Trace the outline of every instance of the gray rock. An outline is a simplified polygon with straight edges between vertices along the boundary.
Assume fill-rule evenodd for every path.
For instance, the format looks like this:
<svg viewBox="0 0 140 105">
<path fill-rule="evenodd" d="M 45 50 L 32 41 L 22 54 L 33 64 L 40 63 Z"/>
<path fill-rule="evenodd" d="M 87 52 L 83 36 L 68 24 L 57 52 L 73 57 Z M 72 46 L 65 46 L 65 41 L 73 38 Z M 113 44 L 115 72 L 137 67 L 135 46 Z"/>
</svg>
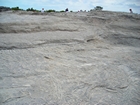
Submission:
<svg viewBox="0 0 140 105">
<path fill-rule="evenodd" d="M 55 13 L 47 15 L 43 15 L 21 14 L 21 12 L 2 12 L 0 16 L 0 26 L 1 24 L 0 33 L 0 104 L 3 105 L 72 105 L 139 105 L 140 101 L 140 39 L 139 27 L 140 27 L 139 15 L 128 14 L 111 12 L 96 11 L 96 17 L 94 11 L 86 13 L 69 13 L 65 14 L 61 13 Z"/>
</svg>

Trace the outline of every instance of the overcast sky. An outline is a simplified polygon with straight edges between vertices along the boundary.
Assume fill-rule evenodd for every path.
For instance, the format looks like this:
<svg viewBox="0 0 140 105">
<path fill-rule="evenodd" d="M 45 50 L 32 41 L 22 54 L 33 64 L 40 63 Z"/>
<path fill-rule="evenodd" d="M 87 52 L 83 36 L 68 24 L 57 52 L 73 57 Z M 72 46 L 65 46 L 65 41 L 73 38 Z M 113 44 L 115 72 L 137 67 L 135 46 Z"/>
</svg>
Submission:
<svg viewBox="0 0 140 105">
<path fill-rule="evenodd" d="M 0 6 L 16 7 L 17 6 L 23 9 L 32 8 L 40 10 L 43 8 L 46 10 L 50 9 L 59 10 L 65 10 L 65 8 L 70 8 L 68 9 L 74 11 L 83 10 L 87 10 L 94 9 L 94 7 L 98 6 L 102 6 L 103 8 L 103 10 L 116 11 L 129 12 L 130 7 L 133 11 L 133 12 L 138 13 L 140 14 L 140 0 L 0 0 Z"/>
</svg>

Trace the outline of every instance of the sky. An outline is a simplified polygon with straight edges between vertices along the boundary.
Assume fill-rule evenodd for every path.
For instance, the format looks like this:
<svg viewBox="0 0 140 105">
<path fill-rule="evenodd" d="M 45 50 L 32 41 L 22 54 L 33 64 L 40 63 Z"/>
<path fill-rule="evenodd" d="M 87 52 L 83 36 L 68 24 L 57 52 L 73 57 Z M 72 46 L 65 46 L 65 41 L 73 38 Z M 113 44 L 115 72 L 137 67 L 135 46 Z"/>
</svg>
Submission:
<svg viewBox="0 0 140 105">
<path fill-rule="evenodd" d="M 88 11 L 95 8 L 96 6 L 100 6 L 103 7 L 103 10 L 114 11 L 129 12 L 129 9 L 132 9 L 134 13 L 139 13 L 140 15 L 140 0 L 0 0 L 0 6 L 14 7 L 18 7 L 17 6 L 22 9 L 35 8 L 33 9 L 41 10 L 43 8 L 46 10 L 53 9 L 58 11 L 63 10 L 65 10 L 67 8 L 70 10 L 75 11 L 82 10 L 86 10 Z"/>
</svg>

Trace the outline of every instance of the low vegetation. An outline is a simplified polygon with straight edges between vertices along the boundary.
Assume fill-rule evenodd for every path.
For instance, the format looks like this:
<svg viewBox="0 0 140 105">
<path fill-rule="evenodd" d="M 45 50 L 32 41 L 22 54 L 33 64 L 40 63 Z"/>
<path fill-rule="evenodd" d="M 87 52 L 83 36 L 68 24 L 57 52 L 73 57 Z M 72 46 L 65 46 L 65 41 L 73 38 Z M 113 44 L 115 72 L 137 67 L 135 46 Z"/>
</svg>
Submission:
<svg viewBox="0 0 140 105">
<path fill-rule="evenodd" d="M 29 8 L 25 10 L 20 8 L 18 6 L 16 7 L 9 8 L 8 6 L 7 8 L 9 8 L 8 10 L 14 10 L 14 11 L 22 10 L 22 11 L 33 11 L 33 12 L 41 12 L 41 10 L 37 10 L 33 8 Z M 49 10 L 46 10 L 44 12 L 65 12 L 64 10 L 61 10 L 61 11 L 56 11 L 57 10 L 49 9 Z M 92 10 L 103 10 L 103 7 L 100 6 L 96 6 L 94 9 L 89 10 L 92 11 Z M 72 10 L 70 12 L 73 12 Z M 1 7 L 2 7 L 2 6 Z M 6 8 L 6 7 L 5 8 Z"/>
<path fill-rule="evenodd" d="M 11 10 L 17 10 L 15 11 L 20 10 L 24 10 L 19 8 L 19 7 L 12 7 Z"/>
<path fill-rule="evenodd" d="M 55 12 L 57 11 L 53 10 L 49 9 L 51 10 L 47 10 L 44 12 Z"/>
<path fill-rule="evenodd" d="M 28 9 L 25 10 L 28 11 L 34 11 L 38 12 L 40 11 L 32 8 L 28 8 Z"/>
<path fill-rule="evenodd" d="M 103 7 L 99 6 L 97 6 L 93 9 L 96 10 L 103 10 Z"/>
</svg>

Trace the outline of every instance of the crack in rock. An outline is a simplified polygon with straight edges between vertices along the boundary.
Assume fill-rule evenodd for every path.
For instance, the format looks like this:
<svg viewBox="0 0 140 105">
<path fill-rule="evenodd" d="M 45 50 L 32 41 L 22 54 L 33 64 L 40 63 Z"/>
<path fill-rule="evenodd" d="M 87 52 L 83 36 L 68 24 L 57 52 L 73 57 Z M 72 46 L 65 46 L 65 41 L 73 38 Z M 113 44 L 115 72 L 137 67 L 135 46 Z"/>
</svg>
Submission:
<svg viewBox="0 0 140 105">
<path fill-rule="evenodd" d="M 17 45 L 19 44 L 15 45 L 17 44 L 11 46 L 9 45 L 5 46 L 7 45 L 1 46 L 0 45 L 0 50 L 9 50 L 22 49 L 26 49 L 33 48 L 47 44 L 67 44 L 72 43 L 70 44 L 80 43 L 84 43 L 84 41 L 83 40 L 73 39 L 61 39 L 63 40 L 59 39 L 61 40 L 51 40 L 43 41 L 42 43 L 32 44 L 33 45 L 29 44 L 23 44 Z"/>
</svg>

